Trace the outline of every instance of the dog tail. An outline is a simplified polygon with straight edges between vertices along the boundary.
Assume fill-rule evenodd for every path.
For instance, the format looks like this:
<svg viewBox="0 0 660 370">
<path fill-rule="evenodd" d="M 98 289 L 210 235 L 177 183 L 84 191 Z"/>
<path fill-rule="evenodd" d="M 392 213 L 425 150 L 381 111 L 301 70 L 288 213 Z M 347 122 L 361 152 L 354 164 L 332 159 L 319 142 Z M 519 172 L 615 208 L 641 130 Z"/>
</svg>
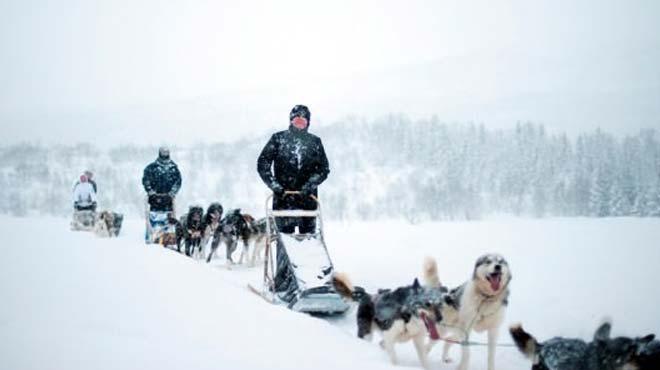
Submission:
<svg viewBox="0 0 660 370">
<path fill-rule="evenodd" d="M 522 328 L 521 324 L 518 323 L 511 326 L 509 330 L 514 342 L 519 350 L 528 358 L 535 364 L 538 364 L 538 353 L 541 346 L 533 336 L 528 333 Z"/>
<path fill-rule="evenodd" d="M 441 285 L 438 274 L 437 261 L 432 257 L 428 256 L 424 258 L 423 267 L 423 277 L 425 285 L 432 287 L 440 287 Z"/>
<path fill-rule="evenodd" d="M 366 292 L 362 287 L 354 287 L 349 279 L 347 274 L 340 272 L 338 272 L 333 275 L 332 282 L 336 292 L 346 299 L 358 302 L 364 298 L 369 296 Z"/>
</svg>

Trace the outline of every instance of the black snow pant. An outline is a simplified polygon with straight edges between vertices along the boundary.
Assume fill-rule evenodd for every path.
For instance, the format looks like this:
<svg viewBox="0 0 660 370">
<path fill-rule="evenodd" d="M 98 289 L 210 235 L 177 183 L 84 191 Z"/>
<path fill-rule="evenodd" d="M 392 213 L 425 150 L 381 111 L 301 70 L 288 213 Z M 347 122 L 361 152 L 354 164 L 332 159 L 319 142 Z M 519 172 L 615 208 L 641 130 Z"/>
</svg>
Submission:
<svg viewBox="0 0 660 370">
<path fill-rule="evenodd" d="M 295 233 L 295 227 L 298 226 L 299 233 L 304 234 L 310 234 L 315 232 L 316 228 L 316 222 L 315 218 L 309 217 L 281 217 L 276 219 L 277 226 L 279 231 L 283 233 L 290 234 Z"/>
<path fill-rule="evenodd" d="M 316 219 L 311 217 L 280 217 L 276 219 L 277 228 L 281 233 L 291 234 L 295 232 L 295 227 L 298 226 L 298 232 L 302 234 L 308 234 L 316 232 Z M 292 195 L 276 196 L 273 200 L 273 210 L 316 210 L 317 206 L 316 202 L 310 198 L 303 197 L 302 195 L 296 194 Z"/>
<path fill-rule="evenodd" d="M 159 212 L 168 211 L 173 211 L 173 199 L 170 195 L 165 195 L 157 194 L 149 196 L 148 201 L 151 211 L 161 211 Z"/>
<path fill-rule="evenodd" d="M 95 212 L 96 210 L 97 205 L 96 203 L 92 203 L 91 205 L 86 206 L 74 205 L 74 209 L 77 211 L 87 211 L 87 210 Z"/>
</svg>

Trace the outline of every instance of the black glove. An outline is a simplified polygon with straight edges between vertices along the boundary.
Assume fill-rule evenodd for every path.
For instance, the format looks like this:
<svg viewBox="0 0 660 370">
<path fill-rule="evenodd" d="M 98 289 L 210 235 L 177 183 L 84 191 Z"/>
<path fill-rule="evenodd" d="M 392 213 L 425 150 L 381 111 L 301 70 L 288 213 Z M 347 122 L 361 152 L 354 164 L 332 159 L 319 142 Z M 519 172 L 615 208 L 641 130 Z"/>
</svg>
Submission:
<svg viewBox="0 0 660 370">
<path fill-rule="evenodd" d="M 307 183 L 301 188 L 301 192 L 303 196 L 308 197 L 312 195 L 316 189 L 316 187 L 314 184 L 310 183 Z"/>
<path fill-rule="evenodd" d="M 274 194 L 280 196 L 284 193 L 285 190 L 284 189 L 278 182 L 273 182 L 270 187 Z"/>
</svg>

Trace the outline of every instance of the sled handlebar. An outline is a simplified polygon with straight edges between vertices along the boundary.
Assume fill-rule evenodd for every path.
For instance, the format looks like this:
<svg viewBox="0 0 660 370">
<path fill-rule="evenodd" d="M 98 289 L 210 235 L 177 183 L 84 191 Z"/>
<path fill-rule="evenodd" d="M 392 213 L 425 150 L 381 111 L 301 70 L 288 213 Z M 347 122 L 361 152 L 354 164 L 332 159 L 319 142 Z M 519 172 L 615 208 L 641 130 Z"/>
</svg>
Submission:
<svg viewBox="0 0 660 370">
<path fill-rule="evenodd" d="M 266 211 L 267 215 L 275 218 L 282 217 L 306 217 L 315 218 L 320 216 L 320 209 L 321 207 L 320 202 L 316 196 L 310 194 L 310 198 L 314 200 L 317 204 L 317 209 L 313 210 L 294 209 L 286 210 L 273 210 L 272 207 L 269 207 L 269 203 L 274 196 L 273 193 L 267 197 L 266 202 Z M 300 191 L 286 191 L 282 194 L 287 195 L 298 195 L 303 193 Z"/>
<path fill-rule="evenodd" d="M 284 195 L 302 195 L 302 192 L 300 191 L 296 191 L 286 190 L 288 191 L 284 191 Z M 309 197 L 319 203 L 318 198 L 312 194 L 310 194 Z"/>
</svg>

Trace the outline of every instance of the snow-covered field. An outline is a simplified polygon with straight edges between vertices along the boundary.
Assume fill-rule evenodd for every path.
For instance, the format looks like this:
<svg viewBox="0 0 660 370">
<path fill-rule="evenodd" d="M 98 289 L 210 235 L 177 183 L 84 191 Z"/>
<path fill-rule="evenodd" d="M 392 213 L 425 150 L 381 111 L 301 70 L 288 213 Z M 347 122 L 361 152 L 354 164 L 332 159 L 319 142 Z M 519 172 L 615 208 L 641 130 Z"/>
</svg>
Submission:
<svg viewBox="0 0 660 370">
<path fill-rule="evenodd" d="M 246 282 L 258 280 L 261 270 L 240 267 L 226 270 L 223 255 L 208 266 L 159 247 L 143 245 L 143 221 L 128 220 L 119 239 L 100 239 L 89 233 L 68 231 L 68 220 L 51 218 L 12 218 L 1 216 L 0 221 L 1 248 L 0 269 L 0 369 L 60 369 L 64 370 L 93 369 L 393 369 L 376 340 L 372 344 L 355 338 L 354 310 L 339 319 L 323 320 L 270 305 L 246 289 Z M 470 277 L 474 260 L 483 252 L 499 252 L 508 259 L 513 273 L 511 300 L 505 323 L 521 322 L 541 340 L 556 335 L 589 338 L 603 317 L 613 318 L 615 336 L 660 333 L 659 303 L 660 219 L 621 219 L 557 219 L 535 220 L 509 219 L 482 222 L 410 224 L 397 222 L 326 224 L 326 239 L 337 269 L 349 273 L 354 283 L 372 289 L 408 284 L 420 273 L 423 256 L 437 257 L 442 281 L 452 287 Z M 496 358 L 497 369 L 530 369 L 529 365 L 513 348 L 499 348 Z M 402 367 L 419 367 L 412 343 L 397 346 Z M 473 349 L 471 369 L 486 369 L 485 347 Z M 432 369 L 452 369 L 456 366 L 440 363 L 440 346 L 431 355 Z M 511 343 L 505 327 L 499 342 Z"/>
</svg>

